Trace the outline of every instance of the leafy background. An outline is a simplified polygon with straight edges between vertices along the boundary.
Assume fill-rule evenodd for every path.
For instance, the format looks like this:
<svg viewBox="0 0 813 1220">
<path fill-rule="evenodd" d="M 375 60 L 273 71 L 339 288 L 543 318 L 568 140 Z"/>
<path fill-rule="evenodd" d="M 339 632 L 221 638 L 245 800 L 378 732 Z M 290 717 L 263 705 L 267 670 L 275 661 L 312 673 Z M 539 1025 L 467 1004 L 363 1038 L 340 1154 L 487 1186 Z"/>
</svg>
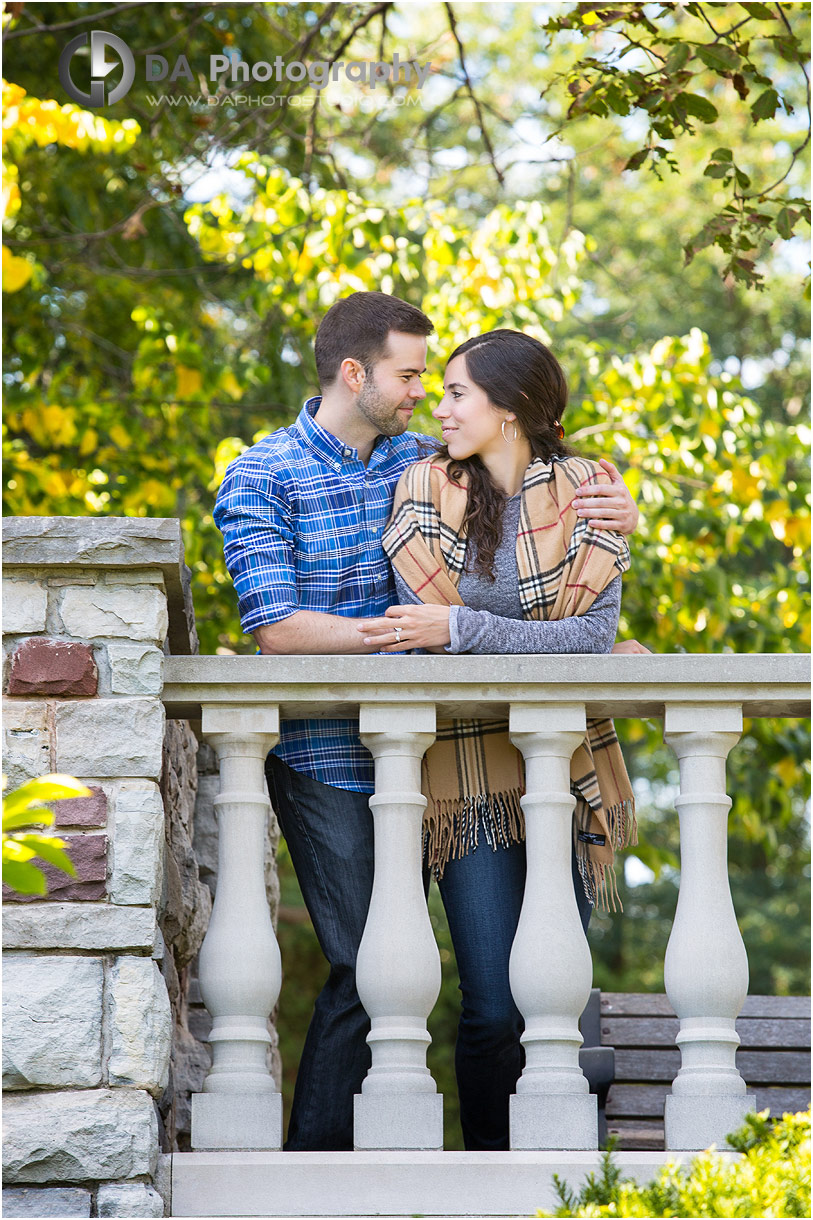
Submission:
<svg viewBox="0 0 813 1220">
<path fill-rule="evenodd" d="M 606 454 L 622 468 L 642 510 L 620 628 L 658 652 L 799 652 L 809 650 L 808 305 L 805 266 L 809 8 L 803 4 L 298 4 L 120 4 L 105 23 L 134 49 L 139 67 L 132 92 L 113 107 L 91 112 L 64 101 L 56 67 L 63 44 L 92 21 L 104 26 L 104 5 L 32 3 L 4 5 L 4 435 L 6 511 L 16 514 L 174 516 L 181 518 L 203 652 L 249 653 L 210 512 L 228 461 L 270 430 L 290 423 L 316 384 L 311 345 L 318 320 L 335 299 L 355 289 L 381 289 L 419 304 L 435 321 L 426 398 L 416 427 L 431 433 L 445 354 L 470 334 L 502 325 L 525 330 L 554 347 L 570 378 L 567 436 L 587 454 Z M 802 993 L 809 985 L 807 792 L 809 736 L 805 723 L 752 721 L 729 761 L 731 886 L 749 954 L 752 992 Z M 625 917 L 591 921 L 596 982 L 606 990 L 661 990 L 663 956 L 677 894 L 676 767 L 655 721 L 619 723 L 637 789 L 642 840 L 621 881 Z M 244 84 L 207 80 L 208 55 L 232 48 L 248 61 L 416 58 L 433 66 L 425 88 Z M 325 970 L 283 845 L 280 937 L 285 965 L 281 1029 L 288 1101 L 305 1026 Z M 458 1003 L 453 954 L 436 892 L 430 905 L 444 963 L 444 987 L 433 1018 L 430 1062 L 447 1100 L 447 1147 L 457 1146 L 451 1055 Z M 146 83 L 140 66 L 146 52 L 187 57 L 195 79 Z"/>
</svg>

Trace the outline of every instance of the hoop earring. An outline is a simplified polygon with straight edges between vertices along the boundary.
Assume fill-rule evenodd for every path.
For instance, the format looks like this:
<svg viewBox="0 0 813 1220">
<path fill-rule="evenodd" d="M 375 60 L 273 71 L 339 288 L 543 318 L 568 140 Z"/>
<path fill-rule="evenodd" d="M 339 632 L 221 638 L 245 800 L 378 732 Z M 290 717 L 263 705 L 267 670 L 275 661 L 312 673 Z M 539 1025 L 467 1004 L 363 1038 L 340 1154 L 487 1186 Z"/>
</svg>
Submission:
<svg viewBox="0 0 813 1220">
<path fill-rule="evenodd" d="M 515 421 L 508 421 L 506 417 L 502 422 L 501 430 L 503 438 L 507 444 L 513 443 L 517 440 L 518 434 L 518 430 Z M 514 431 L 513 437 L 509 440 L 506 434 L 506 425 L 508 422 L 512 423 Z"/>
</svg>

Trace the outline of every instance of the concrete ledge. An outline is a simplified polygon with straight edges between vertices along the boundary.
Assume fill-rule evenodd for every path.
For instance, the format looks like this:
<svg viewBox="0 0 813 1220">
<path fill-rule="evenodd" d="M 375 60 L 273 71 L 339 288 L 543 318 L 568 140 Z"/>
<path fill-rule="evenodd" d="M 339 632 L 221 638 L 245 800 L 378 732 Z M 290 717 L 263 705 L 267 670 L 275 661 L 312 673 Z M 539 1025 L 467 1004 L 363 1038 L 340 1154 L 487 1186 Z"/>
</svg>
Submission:
<svg viewBox="0 0 813 1220">
<path fill-rule="evenodd" d="M 573 1188 L 577 1188 L 589 1172 L 599 1171 L 600 1152 L 412 1152 L 316 1152 L 194 1153 L 172 1155 L 172 1213 L 174 1217 L 254 1216 L 261 1217 L 376 1216 L 488 1217 L 531 1216 L 539 1209 L 552 1210 L 558 1203 L 551 1176 L 556 1172 Z M 615 1155 L 623 1175 L 647 1183 L 664 1163 L 688 1164 L 695 1153 L 626 1152 Z M 740 1154 L 726 1153 L 727 1158 L 736 1159 Z"/>
<path fill-rule="evenodd" d="M 585 703 L 588 717 L 663 716 L 666 705 L 741 705 L 744 716 L 809 716 L 810 703 L 810 658 L 801 654 L 630 655 L 293 656 L 178 656 L 165 659 L 163 699 L 170 717 L 196 719 L 203 704 L 279 704 L 281 718 L 358 716 L 359 704 L 437 705 L 438 718 L 460 717 L 507 718 L 509 704 Z"/>
</svg>

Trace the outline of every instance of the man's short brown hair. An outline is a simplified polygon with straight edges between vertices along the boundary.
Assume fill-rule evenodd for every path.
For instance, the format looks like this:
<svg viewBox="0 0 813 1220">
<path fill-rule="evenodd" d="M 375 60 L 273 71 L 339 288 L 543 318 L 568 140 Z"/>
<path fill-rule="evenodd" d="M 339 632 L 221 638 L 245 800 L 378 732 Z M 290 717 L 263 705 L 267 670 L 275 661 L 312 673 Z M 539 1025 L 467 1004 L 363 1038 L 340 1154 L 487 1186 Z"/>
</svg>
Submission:
<svg viewBox="0 0 813 1220">
<path fill-rule="evenodd" d="M 319 382 L 322 389 L 336 381 L 342 361 L 348 358 L 356 359 L 367 371 L 388 353 L 387 340 L 390 332 L 395 332 L 427 336 L 435 330 L 433 324 L 421 310 L 393 296 L 375 291 L 354 293 L 338 301 L 330 308 L 319 326 L 315 341 L 315 357 Z"/>
</svg>

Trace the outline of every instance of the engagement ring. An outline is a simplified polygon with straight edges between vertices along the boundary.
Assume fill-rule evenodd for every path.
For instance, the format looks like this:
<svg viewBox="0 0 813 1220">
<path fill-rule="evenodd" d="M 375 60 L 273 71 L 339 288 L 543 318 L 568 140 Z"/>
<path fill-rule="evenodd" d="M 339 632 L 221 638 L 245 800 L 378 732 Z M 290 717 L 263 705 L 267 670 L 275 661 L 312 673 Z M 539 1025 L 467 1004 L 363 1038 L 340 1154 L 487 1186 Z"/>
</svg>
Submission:
<svg viewBox="0 0 813 1220">
<path fill-rule="evenodd" d="M 394 628 L 396 639 L 396 643 L 401 643 L 401 630 L 402 630 L 399 626 L 395 626 Z"/>
</svg>

